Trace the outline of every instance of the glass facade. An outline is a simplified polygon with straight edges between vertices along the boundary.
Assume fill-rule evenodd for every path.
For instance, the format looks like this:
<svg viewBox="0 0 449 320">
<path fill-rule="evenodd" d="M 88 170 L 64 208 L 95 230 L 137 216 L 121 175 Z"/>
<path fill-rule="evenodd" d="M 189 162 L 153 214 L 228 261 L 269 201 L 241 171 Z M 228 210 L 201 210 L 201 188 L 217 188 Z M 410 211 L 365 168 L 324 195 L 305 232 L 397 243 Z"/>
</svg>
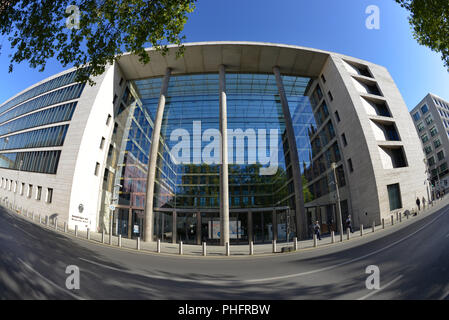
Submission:
<svg viewBox="0 0 449 320">
<path fill-rule="evenodd" d="M 311 202 L 332 191 L 329 185 L 333 180 L 330 164 L 341 160 L 334 129 L 327 106 L 319 85 L 312 93 L 310 98 L 305 94 L 313 79 L 286 75 L 282 77 L 292 119 L 297 148 L 290 151 L 286 133 L 284 116 L 275 77 L 271 74 L 248 74 L 226 73 L 226 79 L 229 179 L 230 237 L 232 243 L 267 242 L 275 238 L 283 242 L 296 236 L 295 195 L 290 152 L 297 152 L 299 157 L 305 202 Z M 170 77 L 162 124 L 156 172 L 154 199 L 154 236 L 164 241 L 181 241 L 194 244 L 203 242 L 219 243 L 220 222 L 219 217 L 220 199 L 219 195 L 220 145 L 216 135 L 219 131 L 219 78 L 218 74 L 174 75 Z M 126 237 L 142 236 L 147 170 L 154 119 L 156 114 L 162 82 L 162 78 L 151 78 L 129 82 L 124 94 L 120 99 L 116 120 L 116 133 L 112 140 L 120 144 L 115 181 L 123 186 L 118 194 L 119 208 L 116 231 Z M 342 164 L 337 169 L 339 186 L 345 186 L 345 180 Z M 266 175 L 274 165 L 274 170 Z"/>
<path fill-rule="evenodd" d="M 56 174 L 61 151 L 57 150 L 58 151 L 43 151 L 27 152 L 5 153 L 0 153 L 0 168 L 3 168 L 17 170 L 32 172 L 52 174 Z"/>
</svg>

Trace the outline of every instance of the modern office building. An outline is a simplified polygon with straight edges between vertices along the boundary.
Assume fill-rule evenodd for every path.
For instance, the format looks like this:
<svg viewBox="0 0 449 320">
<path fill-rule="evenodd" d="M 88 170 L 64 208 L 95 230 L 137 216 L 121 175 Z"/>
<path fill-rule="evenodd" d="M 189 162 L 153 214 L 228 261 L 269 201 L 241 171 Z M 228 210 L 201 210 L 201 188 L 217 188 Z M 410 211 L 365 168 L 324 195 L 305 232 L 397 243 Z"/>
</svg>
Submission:
<svg viewBox="0 0 449 320">
<path fill-rule="evenodd" d="M 432 193 L 444 190 L 448 188 L 449 174 L 448 164 L 449 146 L 449 103 L 436 95 L 429 93 L 411 112 L 415 127 L 420 137 L 425 157 L 424 159 L 427 164 L 430 186 L 429 197 L 436 196 Z"/>
<path fill-rule="evenodd" d="M 149 48 L 151 63 L 142 66 L 137 56 L 125 54 L 90 86 L 74 82 L 74 70 L 69 70 L 42 81 L 11 98 L 0 106 L 0 198 L 13 206 L 67 221 L 70 226 L 108 232 L 112 210 L 113 233 L 128 237 L 143 236 L 147 241 L 158 238 L 162 241 L 192 243 L 217 243 L 229 236 L 230 243 L 280 241 L 297 236 L 302 239 L 310 236 L 310 224 L 319 219 L 323 232 L 337 228 L 337 206 L 333 162 L 339 191 L 342 220 L 351 214 L 354 225 L 370 225 L 395 212 L 413 208 L 417 197 L 426 195 L 424 156 L 406 106 L 391 76 L 384 67 L 344 55 L 296 46 L 242 42 L 186 43 L 184 55 L 176 60 L 176 47 L 171 47 L 165 56 Z"/>
</svg>

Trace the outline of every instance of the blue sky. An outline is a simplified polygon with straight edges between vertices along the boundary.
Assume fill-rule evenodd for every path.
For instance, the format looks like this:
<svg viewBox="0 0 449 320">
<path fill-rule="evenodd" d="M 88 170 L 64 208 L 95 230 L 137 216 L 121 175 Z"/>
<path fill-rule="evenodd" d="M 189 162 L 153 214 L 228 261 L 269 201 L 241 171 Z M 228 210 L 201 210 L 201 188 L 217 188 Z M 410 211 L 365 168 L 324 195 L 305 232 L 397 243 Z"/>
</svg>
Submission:
<svg viewBox="0 0 449 320">
<path fill-rule="evenodd" d="M 336 52 L 352 56 L 385 66 L 393 77 L 409 109 L 412 109 L 429 91 L 449 101 L 449 74 L 438 54 L 425 47 L 419 46 L 413 38 L 407 18 L 407 12 L 392 0 L 310 0 L 199 0 L 195 12 L 191 14 L 184 30 L 187 42 L 210 41 L 256 41 L 280 43 L 303 46 Z M 29 86 L 53 74 L 65 70 L 56 60 L 50 60 L 44 73 L 32 68 L 25 63 L 15 66 L 15 72 L 8 74 L 9 57 L 7 40 L 3 37 L 0 42 L 4 45 L 0 57 L 0 103 Z M 365 9 L 370 5 L 377 5 L 380 9 L 380 30 L 370 30 L 365 27 L 366 14 Z"/>
</svg>

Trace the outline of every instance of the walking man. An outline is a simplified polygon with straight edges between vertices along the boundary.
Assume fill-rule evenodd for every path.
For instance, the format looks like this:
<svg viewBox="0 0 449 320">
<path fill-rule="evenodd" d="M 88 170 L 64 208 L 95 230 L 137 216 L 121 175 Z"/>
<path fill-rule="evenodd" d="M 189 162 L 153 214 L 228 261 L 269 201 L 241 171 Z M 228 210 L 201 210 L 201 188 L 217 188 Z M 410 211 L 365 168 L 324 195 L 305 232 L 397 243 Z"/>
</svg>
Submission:
<svg viewBox="0 0 449 320">
<path fill-rule="evenodd" d="M 318 221 L 316 221 L 316 223 L 314 225 L 314 231 L 319 241 L 320 239 L 321 241 L 320 232 L 320 226 Z"/>
<path fill-rule="evenodd" d="M 346 228 L 349 228 L 351 233 L 353 233 L 351 218 L 351 215 L 348 215 L 348 217 L 346 221 Z"/>
<path fill-rule="evenodd" d="M 416 203 L 418 207 L 418 211 L 420 211 L 420 201 L 419 197 L 417 197 L 416 202 Z"/>
<path fill-rule="evenodd" d="M 425 210 L 426 201 L 424 195 L 422 199 L 423 206 L 423 210 Z"/>
</svg>

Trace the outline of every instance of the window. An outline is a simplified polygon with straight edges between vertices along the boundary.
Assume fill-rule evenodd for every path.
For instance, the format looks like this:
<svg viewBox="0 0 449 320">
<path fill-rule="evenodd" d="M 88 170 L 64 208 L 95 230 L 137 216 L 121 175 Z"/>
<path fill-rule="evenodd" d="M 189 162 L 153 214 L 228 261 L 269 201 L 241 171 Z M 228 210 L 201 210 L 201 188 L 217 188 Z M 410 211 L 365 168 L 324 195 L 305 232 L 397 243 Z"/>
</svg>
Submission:
<svg viewBox="0 0 449 320">
<path fill-rule="evenodd" d="M 332 94 L 329 90 L 328 94 L 330 101 L 334 101 L 332 100 L 334 99 Z"/>
<path fill-rule="evenodd" d="M 390 211 L 396 210 L 397 209 L 402 208 L 402 202 L 401 197 L 399 184 L 393 184 L 387 186 L 388 193 L 390 206 Z"/>
<path fill-rule="evenodd" d="M 441 151 L 437 153 L 438 160 L 440 161 L 444 159 L 444 153 L 442 149 Z"/>
<path fill-rule="evenodd" d="M 347 146 L 347 142 L 345 134 L 343 132 L 342 137 L 342 139 L 344 147 L 346 147 Z"/>
<path fill-rule="evenodd" d="M 119 86 L 122 86 L 123 82 L 123 78 L 121 77 L 119 84 Z"/>
<path fill-rule="evenodd" d="M 447 163 L 443 163 L 439 168 L 440 169 L 440 173 L 441 175 L 445 174 L 448 169 Z"/>
<path fill-rule="evenodd" d="M 421 107 L 421 111 L 423 115 L 427 113 L 428 111 L 428 107 L 426 104 Z"/>
<path fill-rule="evenodd" d="M 434 137 L 437 133 L 438 135 L 438 132 L 436 128 L 437 127 L 432 127 L 430 130 L 431 136 Z"/>
<path fill-rule="evenodd" d="M 441 146 L 441 141 L 438 139 L 434 141 L 434 145 L 435 149 Z"/>
<path fill-rule="evenodd" d="M 53 188 L 47 188 L 47 192 L 46 201 L 48 203 L 52 203 L 53 192 Z"/>
<path fill-rule="evenodd" d="M 428 115 L 425 119 L 427 125 L 431 125 L 429 124 L 433 123 L 433 119 L 431 115 Z"/>
<path fill-rule="evenodd" d="M 28 185 L 28 190 L 27 197 L 30 198 L 31 198 L 32 194 L 33 185 L 31 184 Z"/>
<path fill-rule="evenodd" d="M 418 131 L 420 132 L 425 129 L 425 127 L 423 123 L 421 121 L 417 126 Z"/>
<path fill-rule="evenodd" d="M 433 156 L 429 158 L 428 159 L 428 166 L 433 166 L 435 164 L 435 160 Z"/>
<path fill-rule="evenodd" d="M 25 187 L 25 183 L 21 183 L 20 195 L 23 196 L 24 194 Z"/>
<path fill-rule="evenodd" d="M 109 126 L 111 119 L 112 118 L 110 114 L 108 114 L 107 118 L 106 125 Z"/>
<path fill-rule="evenodd" d="M 426 154 L 427 155 L 432 152 L 432 147 L 430 146 L 426 146 L 424 150 Z"/>
<path fill-rule="evenodd" d="M 118 97 L 115 93 L 113 100 L 113 103 L 114 105 Z"/>
<path fill-rule="evenodd" d="M 348 159 L 348 163 L 349 171 L 352 172 L 354 171 L 352 161 L 352 159 Z"/>
<path fill-rule="evenodd" d="M 37 186 L 36 199 L 36 200 L 40 201 L 41 199 L 42 192 L 42 188 L 41 186 Z"/>
<path fill-rule="evenodd" d="M 340 122 L 341 121 L 338 111 L 335 111 L 335 115 L 337 122 Z"/>
<path fill-rule="evenodd" d="M 101 139 L 100 148 L 102 151 L 104 146 L 105 140 L 105 138 L 103 136 Z"/>
<path fill-rule="evenodd" d="M 326 84 L 326 80 L 324 74 L 323 75 L 322 73 L 321 78 L 324 84 L 325 82 Z"/>
<path fill-rule="evenodd" d="M 95 170 L 94 174 L 97 176 L 98 176 L 100 164 L 97 162 L 96 161 Z"/>
<path fill-rule="evenodd" d="M 421 117 L 419 113 L 420 112 L 415 112 L 417 113 L 413 114 L 413 118 L 415 122 L 419 120 Z"/>
<path fill-rule="evenodd" d="M 430 139 L 428 138 L 427 134 L 425 134 L 421 136 L 422 142 L 425 143 Z"/>
</svg>

